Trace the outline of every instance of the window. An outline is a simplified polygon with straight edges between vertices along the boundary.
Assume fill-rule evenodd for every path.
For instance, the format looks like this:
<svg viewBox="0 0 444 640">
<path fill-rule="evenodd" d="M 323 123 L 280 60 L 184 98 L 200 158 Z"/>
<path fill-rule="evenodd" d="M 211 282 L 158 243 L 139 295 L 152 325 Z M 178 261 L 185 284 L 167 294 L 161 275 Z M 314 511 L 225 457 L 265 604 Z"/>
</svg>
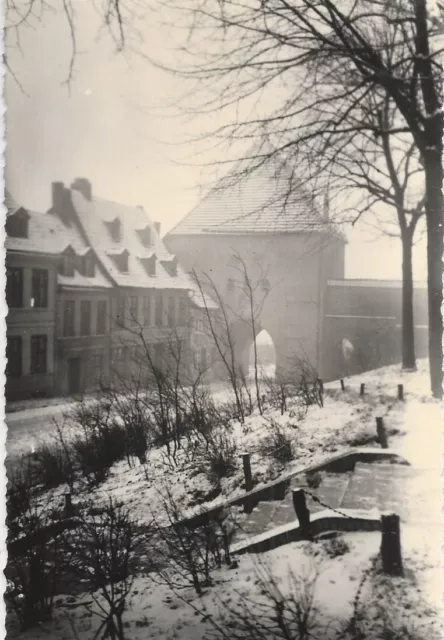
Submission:
<svg viewBox="0 0 444 640">
<path fill-rule="evenodd" d="M 145 297 L 144 296 L 143 307 L 143 318 L 144 326 L 150 326 L 151 324 L 151 299 L 149 296 Z"/>
<path fill-rule="evenodd" d="M 158 326 L 162 326 L 163 324 L 163 299 L 162 294 L 157 294 L 156 298 L 155 315 L 155 325 Z"/>
<path fill-rule="evenodd" d="M 114 242 L 120 242 L 121 238 L 121 223 L 119 218 L 115 218 L 114 220 L 108 223 L 107 223 L 111 237 Z"/>
<path fill-rule="evenodd" d="M 126 303 L 126 299 L 123 297 L 122 297 L 117 298 L 116 306 L 117 304 L 116 313 L 116 325 L 120 327 L 124 327 L 125 325 L 125 317 Z"/>
<path fill-rule="evenodd" d="M 6 358 L 7 356 L 6 374 L 10 377 L 20 377 L 22 374 L 22 336 L 13 336 L 7 337 Z"/>
<path fill-rule="evenodd" d="M 28 226 L 29 214 L 23 210 L 21 210 L 12 215 L 8 216 L 6 222 L 6 232 L 7 236 L 11 237 L 20 238 L 28 238 Z"/>
<path fill-rule="evenodd" d="M 101 335 L 106 335 L 106 301 L 99 301 L 97 307 L 97 315 L 96 334 Z"/>
<path fill-rule="evenodd" d="M 234 281 L 231 277 L 227 282 L 227 290 L 228 292 L 232 292 L 234 289 Z"/>
<path fill-rule="evenodd" d="M 264 278 L 261 283 L 262 289 L 265 292 L 269 292 L 271 288 L 271 287 L 270 283 L 268 279 Z"/>
<path fill-rule="evenodd" d="M 63 255 L 61 259 L 60 268 L 60 273 L 67 277 L 74 277 L 75 265 L 76 260 L 73 252 L 70 252 Z"/>
<path fill-rule="evenodd" d="M 7 279 L 6 290 L 7 304 L 9 308 L 19 308 L 23 307 L 23 268 L 19 267 L 7 268 Z"/>
<path fill-rule="evenodd" d="M 168 301 L 168 326 L 170 327 L 174 327 L 176 319 L 175 318 L 175 299 L 174 297 L 170 297 Z"/>
<path fill-rule="evenodd" d="M 114 262 L 121 273 L 128 273 L 128 258 L 129 254 L 126 249 L 118 254 L 109 254 L 109 256 Z"/>
<path fill-rule="evenodd" d="M 65 300 L 63 308 L 63 334 L 65 337 L 74 336 L 75 334 L 75 302 L 71 300 Z"/>
<path fill-rule="evenodd" d="M 82 300 L 80 306 L 80 335 L 86 336 L 91 334 L 91 301 L 87 300 Z"/>
<path fill-rule="evenodd" d="M 138 234 L 141 242 L 145 247 L 149 247 L 152 243 L 151 236 L 151 228 L 148 226 L 143 229 L 137 231 Z"/>
<path fill-rule="evenodd" d="M 138 321 L 138 298 L 135 296 L 131 296 L 129 300 L 129 314 L 130 324 L 134 326 L 135 325 L 137 325 Z"/>
<path fill-rule="evenodd" d="M 45 374 L 47 371 L 47 335 L 35 335 L 31 337 L 31 374 Z"/>
<path fill-rule="evenodd" d="M 48 271 L 44 269 L 32 269 L 32 302 L 31 306 L 38 308 L 48 308 Z"/>
</svg>

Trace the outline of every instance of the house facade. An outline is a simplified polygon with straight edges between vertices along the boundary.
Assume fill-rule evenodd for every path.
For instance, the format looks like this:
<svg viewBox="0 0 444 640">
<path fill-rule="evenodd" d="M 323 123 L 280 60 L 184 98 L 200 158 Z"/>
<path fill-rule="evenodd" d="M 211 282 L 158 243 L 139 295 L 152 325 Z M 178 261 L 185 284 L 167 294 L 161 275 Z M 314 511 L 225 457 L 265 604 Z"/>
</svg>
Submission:
<svg viewBox="0 0 444 640">
<path fill-rule="evenodd" d="M 6 348 L 7 360 L 5 393 L 7 398 L 16 399 L 24 396 L 49 394 L 54 387 L 55 371 L 54 345 L 55 327 L 55 306 L 57 282 L 57 241 L 51 246 L 48 240 L 52 235 L 51 228 L 42 224 L 42 215 L 28 211 L 17 205 L 7 193 L 5 201 L 7 207 L 6 236 L 6 298 L 8 309 L 6 320 Z"/>
<path fill-rule="evenodd" d="M 117 384 L 142 371 L 142 363 L 149 356 L 161 368 L 166 361 L 173 343 L 184 342 L 183 348 L 188 354 L 190 296 L 191 281 L 173 256 L 166 250 L 160 238 L 160 226 L 152 222 L 142 207 L 129 207 L 94 197 L 90 183 L 85 179 L 77 179 L 69 188 L 61 183 L 52 183 L 52 206 L 46 214 L 27 212 L 14 205 L 9 205 L 7 223 L 8 307 L 8 351 L 7 396 L 10 400 L 41 395 L 74 395 L 84 393 L 100 384 Z"/>
</svg>

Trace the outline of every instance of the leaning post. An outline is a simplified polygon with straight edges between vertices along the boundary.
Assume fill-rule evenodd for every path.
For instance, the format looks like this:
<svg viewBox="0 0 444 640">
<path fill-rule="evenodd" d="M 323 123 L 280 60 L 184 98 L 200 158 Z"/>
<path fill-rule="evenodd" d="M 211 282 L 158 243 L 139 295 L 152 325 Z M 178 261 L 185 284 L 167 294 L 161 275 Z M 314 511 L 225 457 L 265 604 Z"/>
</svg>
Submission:
<svg viewBox="0 0 444 640">
<path fill-rule="evenodd" d="M 383 571 L 386 574 L 396 576 L 403 576 L 403 567 L 401 547 L 400 524 L 400 515 L 392 514 L 381 516 L 381 528 L 382 534 L 380 551 Z"/>
<path fill-rule="evenodd" d="M 252 490 L 253 486 L 251 466 L 250 454 L 245 452 L 241 454 L 243 464 L 243 468 L 245 481 L 245 490 L 248 492 Z"/>
<path fill-rule="evenodd" d="M 294 489 L 292 493 L 293 504 L 297 518 L 298 520 L 302 538 L 309 540 L 312 538 L 311 532 L 310 517 L 310 512 L 306 504 L 306 498 L 305 493 L 303 489 Z"/>
<path fill-rule="evenodd" d="M 380 444 L 383 449 L 387 449 L 388 447 L 388 443 L 386 429 L 385 429 L 383 417 L 376 417 L 376 428 L 378 439 Z"/>
</svg>

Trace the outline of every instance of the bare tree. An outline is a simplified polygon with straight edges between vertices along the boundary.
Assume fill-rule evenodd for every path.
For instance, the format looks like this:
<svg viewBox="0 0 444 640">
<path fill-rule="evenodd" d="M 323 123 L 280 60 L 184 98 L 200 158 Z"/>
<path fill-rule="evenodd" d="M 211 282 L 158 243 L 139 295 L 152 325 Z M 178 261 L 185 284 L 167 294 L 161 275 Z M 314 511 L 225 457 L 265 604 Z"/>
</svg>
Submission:
<svg viewBox="0 0 444 640">
<path fill-rule="evenodd" d="M 352 200 L 343 213 L 351 212 L 353 224 L 382 205 L 387 205 L 395 215 L 395 223 L 391 217 L 386 221 L 376 214 L 376 231 L 391 236 L 400 237 L 402 246 L 402 368 L 414 369 L 416 365 L 414 333 L 412 254 L 415 230 L 424 212 L 424 195 L 423 172 L 418 151 L 411 137 L 402 132 L 392 134 L 388 132 L 396 130 L 397 110 L 386 94 L 376 96 L 373 92 L 361 105 L 362 116 L 360 123 L 368 123 L 374 131 L 362 132 L 360 138 L 344 146 L 336 141 L 318 160 L 320 164 L 330 163 L 328 192 L 340 196 L 341 203 Z"/>
<path fill-rule="evenodd" d="M 424 207 L 427 231 L 430 375 L 432 392 L 440 397 L 442 381 L 442 275 L 441 260 L 443 245 L 442 146 L 443 132 L 441 51 L 438 38 L 442 34 L 443 14 L 431 17 L 427 0 L 361 0 L 351 3 L 328 0 L 279 0 L 234 3 L 222 0 L 180 1 L 181 16 L 189 16 L 188 38 L 182 49 L 181 68 L 173 70 L 197 82 L 195 112 L 225 112 L 229 121 L 210 134 L 217 140 L 226 139 L 231 144 L 254 144 L 251 153 L 241 152 L 240 160 L 224 181 L 227 187 L 273 160 L 282 165 L 290 194 L 307 179 L 313 180 L 317 177 L 310 159 L 321 156 L 339 141 L 342 146 L 364 144 L 366 135 L 380 135 L 383 141 L 396 134 L 405 134 L 418 154 L 423 168 L 425 185 Z M 363 117 L 362 106 L 371 94 L 386 98 L 396 109 L 398 116 L 394 122 L 369 122 Z M 332 153 L 329 162 L 324 164 L 324 177 L 335 163 L 336 155 Z M 267 93 L 271 99 L 255 109 L 255 101 Z M 189 93 L 186 109 L 193 110 Z M 177 6 L 177 0 L 171 0 L 168 6 Z M 202 32 L 212 37 L 201 38 Z M 282 198 L 287 204 L 291 196 Z"/>
<path fill-rule="evenodd" d="M 244 320 L 250 329 L 253 342 L 254 368 L 254 377 L 257 407 L 261 416 L 263 412 L 262 401 L 262 396 L 259 381 L 259 367 L 257 345 L 256 339 L 258 334 L 258 326 L 260 319 L 260 315 L 267 296 L 269 292 L 269 288 L 263 289 L 263 295 L 259 297 L 257 292 L 264 281 L 266 276 L 262 265 L 258 265 L 259 269 L 259 277 L 253 281 L 252 277 L 243 258 L 237 251 L 234 255 L 235 267 L 239 275 L 239 284 L 247 306 L 247 318 Z"/>
</svg>

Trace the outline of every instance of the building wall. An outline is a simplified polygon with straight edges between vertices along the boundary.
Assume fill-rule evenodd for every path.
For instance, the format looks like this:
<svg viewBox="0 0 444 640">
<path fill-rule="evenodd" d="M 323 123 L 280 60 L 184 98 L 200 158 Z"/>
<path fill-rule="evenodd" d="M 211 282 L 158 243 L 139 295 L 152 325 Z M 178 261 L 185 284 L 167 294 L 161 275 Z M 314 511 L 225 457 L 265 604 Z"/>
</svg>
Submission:
<svg viewBox="0 0 444 640">
<path fill-rule="evenodd" d="M 384 366 L 401 362 L 402 356 L 402 291 L 400 282 L 373 282 L 346 280 L 342 282 L 331 283 L 326 287 L 324 328 L 323 335 L 323 376 L 325 380 L 331 380 Z M 428 352 L 428 331 L 427 292 L 425 288 L 415 288 L 414 295 L 415 346 L 417 357 L 426 357 Z M 343 340 L 347 340 L 353 347 L 353 353 L 347 357 L 343 349 Z"/>
<path fill-rule="evenodd" d="M 235 286 L 230 289 L 230 282 L 241 278 L 233 257 L 237 252 L 245 262 L 252 281 L 256 283 L 262 278 L 267 278 L 270 287 L 257 324 L 257 334 L 264 328 L 269 333 L 275 345 L 278 369 L 289 367 L 294 356 L 306 358 L 316 367 L 320 362 L 320 351 L 323 291 L 327 277 L 343 278 L 344 273 L 343 242 L 327 240 L 324 235 L 308 234 L 240 235 L 232 236 L 225 235 L 167 236 L 164 241 L 169 250 L 176 256 L 187 271 L 195 269 L 199 274 L 206 273 L 210 276 L 227 306 L 236 310 L 239 298 L 243 296 L 241 290 Z M 243 365 L 248 362 L 249 349 L 253 339 L 250 328 L 232 314 L 231 320 L 236 342 L 236 351 Z M 264 296 L 264 291 L 258 291 L 259 300 Z M 211 295 L 211 287 L 206 290 Z"/>
<path fill-rule="evenodd" d="M 32 254 L 21 254 L 14 252 L 7 252 L 6 261 L 6 267 L 23 267 L 23 308 L 10 308 L 6 318 L 7 336 L 22 336 L 22 375 L 18 377 L 7 376 L 5 394 L 8 400 L 41 396 L 51 396 L 54 392 L 54 340 L 55 318 L 56 274 L 56 261 L 48 256 L 40 256 Z M 34 268 L 48 270 L 48 304 L 46 308 L 31 307 L 32 289 L 32 272 Z M 31 374 L 31 338 L 35 335 L 45 335 L 47 339 L 47 369 L 46 374 Z"/>
<path fill-rule="evenodd" d="M 111 298 L 109 290 L 68 289 L 60 287 L 58 291 L 56 321 L 56 356 L 57 368 L 56 391 L 58 395 L 68 395 L 72 393 L 82 393 L 91 388 L 100 380 L 106 382 L 108 378 L 110 340 L 109 336 L 110 326 L 110 302 Z M 80 335 L 81 319 L 80 305 L 83 300 L 91 300 L 91 322 L 89 335 Z M 65 335 L 64 324 L 64 306 L 67 301 L 74 301 L 74 335 L 70 336 Z M 107 307 L 105 333 L 97 336 L 97 310 L 99 301 L 106 301 Z M 70 376 L 77 377 L 74 373 L 70 374 L 70 367 L 79 366 L 78 383 L 78 390 L 74 380 L 70 381 Z M 92 371 L 94 364 L 93 357 L 101 358 L 101 365 L 98 360 L 97 372 Z M 78 364 L 71 362 L 78 359 Z"/>
</svg>

